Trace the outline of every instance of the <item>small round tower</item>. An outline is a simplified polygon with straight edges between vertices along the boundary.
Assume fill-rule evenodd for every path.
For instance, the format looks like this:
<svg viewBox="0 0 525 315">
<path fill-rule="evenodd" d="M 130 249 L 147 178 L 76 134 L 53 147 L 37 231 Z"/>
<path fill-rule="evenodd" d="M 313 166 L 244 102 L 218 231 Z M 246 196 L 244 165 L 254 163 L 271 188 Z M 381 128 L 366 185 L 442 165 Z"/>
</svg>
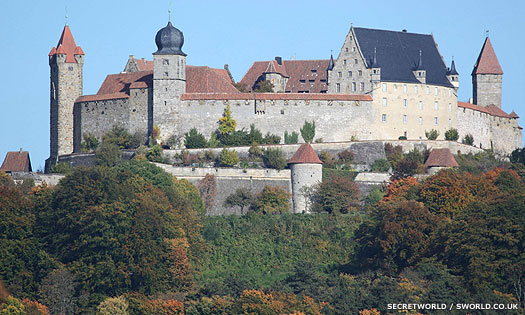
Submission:
<svg viewBox="0 0 525 315">
<path fill-rule="evenodd" d="M 314 151 L 311 145 L 307 143 L 301 145 L 296 152 L 288 162 L 291 170 L 292 193 L 293 205 L 293 213 L 308 213 L 306 196 L 304 190 L 322 181 L 322 162 Z"/>
</svg>

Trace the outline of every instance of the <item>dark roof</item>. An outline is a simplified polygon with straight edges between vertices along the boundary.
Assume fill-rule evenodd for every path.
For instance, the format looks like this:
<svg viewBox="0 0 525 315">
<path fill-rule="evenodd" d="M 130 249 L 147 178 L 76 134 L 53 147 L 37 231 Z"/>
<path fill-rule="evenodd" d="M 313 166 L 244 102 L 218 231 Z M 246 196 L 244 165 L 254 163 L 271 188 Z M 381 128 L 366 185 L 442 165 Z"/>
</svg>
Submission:
<svg viewBox="0 0 525 315">
<path fill-rule="evenodd" d="M 426 82 L 430 84 L 453 87 L 446 76 L 447 69 L 438 50 L 432 35 L 410 33 L 362 28 L 354 28 L 356 39 L 363 54 L 368 64 L 372 63 L 374 56 L 374 48 L 377 52 L 376 59 L 377 64 L 381 69 L 381 80 L 386 81 L 416 83 L 420 82 L 414 75 L 412 71 L 418 66 L 419 56 L 419 51 L 421 50 L 424 68 L 426 71 Z"/>
<path fill-rule="evenodd" d="M 153 54 L 162 55 L 178 55 L 187 56 L 181 49 L 184 43 L 184 37 L 182 32 L 171 24 L 171 22 L 168 22 L 167 26 L 166 26 L 158 31 L 155 38 L 155 42 L 158 48 L 158 50 Z"/>
<path fill-rule="evenodd" d="M 424 166 L 428 168 L 431 167 L 459 167 L 451 152 L 447 147 L 442 149 L 433 149 L 430 154 L 425 163 Z"/>
<path fill-rule="evenodd" d="M 454 60 L 452 60 L 450 69 L 449 70 L 447 74 L 450 75 L 459 75 L 456 69 Z"/>
<path fill-rule="evenodd" d="M 503 73 L 502 69 L 497 58 L 489 38 L 487 36 L 479 56 L 474 67 L 472 74 L 497 74 L 502 75 Z"/>
<path fill-rule="evenodd" d="M 322 162 L 317 155 L 310 144 L 306 143 L 303 143 L 299 148 L 289 161 L 288 159 L 288 164 L 323 164 Z"/>
<path fill-rule="evenodd" d="M 19 150 L 21 151 L 9 152 L 7 153 L 3 163 L 0 169 L 1 171 L 10 172 L 31 172 L 32 170 L 29 155 L 30 154 L 26 151 Z"/>
</svg>

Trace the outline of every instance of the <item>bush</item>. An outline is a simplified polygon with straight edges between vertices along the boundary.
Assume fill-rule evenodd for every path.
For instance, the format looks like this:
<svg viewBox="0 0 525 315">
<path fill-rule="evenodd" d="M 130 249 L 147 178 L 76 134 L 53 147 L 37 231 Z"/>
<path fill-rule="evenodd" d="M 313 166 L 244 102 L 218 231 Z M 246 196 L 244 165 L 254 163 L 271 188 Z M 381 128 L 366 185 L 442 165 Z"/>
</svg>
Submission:
<svg viewBox="0 0 525 315">
<path fill-rule="evenodd" d="M 213 151 L 209 150 L 207 150 L 206 152 L 205 150 L 204 156 L 205 157 L 203 157 L 205 161 L 210 162 L 214 161 L 215 159 L 215 153 Z"/>
<path fill-rule="evenodd" d="M 111 167 L 117 165 L 121 160 L 121 153 L 118 145 L 112 142 L 106 142 L 104 141 L 99 147 L 95 153 L 95 160 L 97 165 Z"/>
<path fill-rule="evenodd" d="M 163 162 L 162 157 L 163 150 L 161 145 L 157 144 L 151 147 L 146 154 L 146 158 L 150 161 L 155 162 Z"/>
<path fill-rule="evenodd" d="M 198 132 L 196 128 L 192 128 L 188 133 L 185 133 L 185 138 L 184 142 L 185 146 L 187 149 L 198 148 L 205 148 L 207 144 L 207 142 L 205 138 L 202 134 Z"/>
<path fill-rule="evenodd" d="M 319 159 L 323 162 L 323 167 L 330 168 L 335 168 L 336 161 L 334 157 L 327 151 L 323 151 L 325 150 L 321 151 L 319 155 Z"/>
<path fill-rule="evenodd" d="M 438 138 L 439 134 L 438 130 L 432 129 L 429 131 L 425 131 L 425 136 L 426 136 L 428 140 L 436 140 Z"/>
<path fill-rule="evenodd" d="M 251 124 L 250 127 L 250 132 L 248 133 L 248 137 L 249 145 L 251 145 L 254 143 L 263 143 L 263 137 L 261 131 L 256 128 L 254 124 Z"/>
<path fill-rule="evenodd" d="M 245 214 L 247 209 L 253 206 L 255 201 L 255 197 L 248 188 L 238 188 L 235 192 L 227 197 L 224 202 L 223 206 L 232 208 L 236 206 L 240 207 L 240 213 Z"/>
<path fill-rule="evenodd" d="M 270 93 L 274 92 L 274 86 L 271 82 L 267 80 L 263 80 L 263 81 L 257 81 L 253 89 L 254 92 L 263 93 Z"/>
<path fill-rule="evenodd" d="M 81 151 L 84 152 L 91 152 L 97 149 L 99 142 L 97 138 L 94 135 L 90 133 L 84 133 L 83 138 L 84 141 L 81 144 Z"/>
<path fill-rule="evenodd" d="M 457 141 L 459 138 L 458 130 L 454 128 L 451 128 L 445 132 L 445 139 L 451 141 Z"/>
<path fill-rule="evenodd" d="M 523 148 L 518 148 L 513 151 L 510 156 L 510 161 L 513 163 L 518 163 L 525 164 L 525 149 Z"/>
<path fill-rule="evenodd" d="M 284 136 L 284 143 L 287 144 L 294 144 L 298 143 L 298 138 L 299 134 L 296 132 L 295 131 L 290 134 L 289 135 L 287 131 L 285 131 Z"/>
<path fill-rule="evenodd" d="M 50 173 L 55 173 L 67 175 L 72 173 L 72 167 L 69 163 L 63 162 L 61 162 L 57 164 L 52 166 L 50 169 Z"/>
<path fill-rule="evenodd" d="M 403 158 L 403 154 L 402 147 L 398 145 L 394 147 L 393 145 L 389 143 L 385 143 L 384 147 L 385 153 L 387 159 L 392 165 Z"/>
<path fill-rule="evenodd" d="M 246 130 L 242 129 L 243 130 L 236 130 L 226 134 L 219 134 L 219 141 L 225 146 L 240 146 L 251 145 L 250 140 L 250 136 L 248 132 Z"/>
<path fill-rule="evenodd" d="M 253 160 L 262 157 L 263 151 L 260 146 L 256 143 L 253 143 L 250 148 L 249 151 L 249 155 Z"/>
<path fill-rule="evenodd" d="M 231 167 L 239 163 L 239 159 L 237 153 L 233 150 L 229 150 L 225 148 L 225 149 L 222 150 L 219 158 L 219 162 L 221 166 Z"/>
<path fill-rule="evenodd" d="M 352 151 L 348 150 L 346 150 L 339 152 L 337 155 L 340 161 L 344 164 L 350 163 L 352 162 L 354 158 L 354 154 Z"/>
<path fill-rule="evenodd" d="M 118 297 L 108 298 L 99 304 L 97 308 L 97 314 L 102 315 L 129 315 L 128 308 L 128 303 L 126 299 L 122 296 Z"/>
<path fill-rule="evenodd" d="M 263 143 L 271 145 L 272 144 L 279 144 L 281 140 L 280 136 L 274 134 L 270 134 L 269 131 L 265 136 L 263 140 Z"/>
<path fill-rule="evenodd" d="M 111 130 L 110 130 L 103 136 L 102 141 L 108 143 L 114 144 L 120 149 L 133 149 L 137 148 L 144 143 L 144 136 L 138 132 L 132 135 L 123 127 L 119 125 L 114 125 Z"/>
<path fill-rule="evenodd" d="M 174 149 L 179 147 L 182 145 L 183 137 L 173 134 L 167 139 L 165 144 L 172 149 Z"/>
<path fill-rule="evenodd" d="M 209 140 L 207 144 L 207 147 L 211 148 L 220 147 L 221 145 L 221 144 L 217 137 L 216 133 L 212 133 Z"/>
<path fill-rule="evenodd" d="M 307 121 L 305 121 L 302 128 L 300 128 L 300 132 L 303 139 L 306 143 L 312 143 L 315 136 L 315 123 L 313 120 L 311 123 Z"/>
<path fill-rule="evenodd" d="M 287 166 L 287 161 L 284 153 L 281 149 L 277 148 L 269 148 L 264 151 L 264 152 L 262 156 L 263 162 L 266 168 L 273 168 L 279 170 L 283 169 Z"/>
<path fill-rule="evenodd" d="M 389 161 L 385 159 L 378 159 L 374 161 L 371 167 L 372 172 L 382 172 L 380 173 L 388 172 L 391 167 L 391 165 Z"/>
<path fill-rule="evenodd" d="M 265 186 L 261 192 L 257 194 L 254 206 L 254 210 L 260 213 L 265 214 L 281 214 L 289 212 L 290 206 L 289 201 L 290 195 L 285 191 L 279 187 L 275 186 Z"/>
<path fill-rule="evenodd" d="M 467 134 L 467 136 L 466 134 L 462 140 L 462 143 L 468 145 L 473 145 L 474 143 L 474 138 L 471 134 Z"/>
<path fill-rule="evenodd" d="M 400 136 L 399 135 L 398 140 L 407 140 L 407 137 L 405 136 Z"/>
<path fill-rule="evenodd" d="M 356 184 L 350 176 L 339 176 L 335 175 L 326 180 L 321 183 L 314 185 L 311 189 L 307 190 L 306 194 L 310 202 L 312 211 L 320 213 L 324 212 L 338 214 L 344 214 L 358 211 L 357 210 L 359 199 L 359 191 Z"/>
<path fill-rule="evenodd" d="M 223 117 L 219 118 L 219 125 L 218 130 L 220 134 L 220 135 L 224 135 L 229 134 L 235 131 L 236 127 L 236 121 L 232 118 L 231 111 L 229 103 L 224 110 L 223 115 Z"/>
</svg>

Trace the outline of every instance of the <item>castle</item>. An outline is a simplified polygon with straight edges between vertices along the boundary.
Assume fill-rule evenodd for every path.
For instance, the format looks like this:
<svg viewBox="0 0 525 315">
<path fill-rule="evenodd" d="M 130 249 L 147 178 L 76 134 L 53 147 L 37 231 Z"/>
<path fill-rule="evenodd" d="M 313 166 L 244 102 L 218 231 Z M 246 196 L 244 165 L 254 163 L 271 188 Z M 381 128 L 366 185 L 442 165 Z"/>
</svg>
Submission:
<svg viewBox="0 0 525 315">
<path fill-rule="evenodd" d="M 472 71 L 473 97 L 471 102 L 458 102 L 459 77 L 453 60 L 448 69 L 431 35 L 351 27 L 336 59 L 320 60 L 283 60 L 279 57 L 269 61 L 254 62 L 240 82 L 247 89 L 243 93 L 237 89 L 227 67 L 223 69 L 186 65 L 186 54 L 182 51 L 184 34 L 170 23 L 158 31 L 155 40 L 158 50 L 153 53 L 153 61 L 130 57 L 122 73 L 108 75 L 96 95 L 82 95 L 84 52 L 75 42 L 69 26 L 65 26 L 57 46 L 49 52 L 50 78 L 50 157 L 46 162 L 46 169 L 55 163 L 59 156 L 79 151 L 83 135 L 91 134 L 99 138 L 116 124 L 123 126 L 130 132 L 151 135 L 154 126 L 159 128 L 161 141 L 175 134 L 180 136 L 194 128 L 207 136 L 214 132 L 225 107 L 229 105 L 239 128 L 248 128 L 252 123 L 264 133 L 270 132 L 278 135 L 299 130 L 305 121 L 316 121 L 316 137 L 328 142 L 358 140 L 392 140 L 403 136 L 410 140 L 425 139 L 425 131 L 436 129 L 441 140 L 448 129 L 457 128 L 461 140 L 467 133 L 473 136 L 475 146 L 506 155 L 521 146 L 521 129 L 516 113 L 508 114 L 501 109 L 502 71 L 488 36 Z M 254 88 L 263 80 L 271 81 L 275 93 L 255 93 Z"/>
</svg>

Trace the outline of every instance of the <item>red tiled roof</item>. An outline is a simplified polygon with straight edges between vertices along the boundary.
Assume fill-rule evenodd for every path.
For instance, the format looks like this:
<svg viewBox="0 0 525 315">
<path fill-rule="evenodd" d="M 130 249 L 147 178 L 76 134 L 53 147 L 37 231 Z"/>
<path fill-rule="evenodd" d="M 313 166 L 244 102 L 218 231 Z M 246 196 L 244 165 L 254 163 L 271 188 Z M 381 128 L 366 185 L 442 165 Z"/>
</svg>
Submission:
<svg viewBox="0 0 525 315">
<path fill-rule="evenodd" d="M 513 110 L 510 114 L 510 117 L 513 118 L 519 118 L 519 117 Z"/>
<path fill-rule="evenodd" d="M 204 66 L 186 66 L 186 93 L 239 93 L 239 91 L 234 87 L 226 70 L 222 69 L 215 69 Z"/>
<path fill-rule="evenodd" d="M 253 87 L 261 75 L 269 70 L 275 69 L 275 73 L 280 73 L 284 76 L 289 78 L 286 86 L 285 91 L 295 93 L 306 91 L 310 93 L 319 93 L 327 90 L 327 71 L 329 60 L 284 60 L 281 66 L 275 60 L 271 61 L 260 61 L 254 62 L 240 82 L 248 87 L 248 91 L 252 91 Z"/>
<path fill-rule="evenodd" d="M 424 166 L 428 168 L 431 167 L 459 167 L 451 152 L 447 147 L 442 149 L 433 149 L 430 154 L 425 163 Z"/>
<path fill-rule="evenodd" d="M 311 100 L 346 101 L 373 101 L 372 97 L 369 95 L 359 95 L 337 94 L 315 93 L 186 93 L 181 96 L 181 100 Z"/>
<path fill-rule="evenodd" d="M 77 47 L 73 37 L 70 29 L 67 24 L 64 28 L 56 48 L 54 46 L 49 54 L 49 56 L 56 54 L 66 54 L 66 63 L 77 63 L 73 55 L 84 55 L 84 53 L 80 47 Z"/>
<path fill-rule="evenodd" d="M 81 102 L 98 101 L 103 100 L 118 99 L 129 98 L 129 94 L 121 92 L 116 92 L 118 93 L 111 93 L 99 95 L 100 94 L 90 95 L 86 95 L 78 97 L 75 102 Z"/>
<path fill-rule="evenodd" d="M 8 152 L 0 169 L 1 171 L 12 172 L 31 172 L 32 170 L 28 151 L 20 151 L 22 150 L 14 152 Z"/>
<path fill-rule="evenodd" d="M 494 51 L 491 42 L 488 36 L 485 41 L 482 49 L 473 70 L 473 74 L 504 74 L 498 60 Z"/>
<path fill-rule="evenodd" d="M 152 71 L 153 69 L 153 61 L 149 61 L 144 59 L 145 58 L 140 59 L 136 59 L 135 57 L 135 61 L 140 72 L 141 71 Z"/>
<path fill-rule="evenodd" d="M 492 115 L 493 116 L 508 118 L 515 118 L 505 112 L 495 105 L 481 106 L 476 105 L 465 102 L 462 102 L 458 101 L 458 107 L 467 108 Z"/>
<path fill-rule="evenodd" d="M 306 143 L 303 143 L 299 148 L 289 161 L 288 159 L 288 164 L 323 164 L 323 163 L 315 152 L 310 144 Z"/>
<path fill-rule="evenodd" d="M 115 74 L 108 75 L 102 84 L 100 88 L 97 93 L 97 95 L 117 93 L 119 92 L 128 93 L 129 95 L 129 88 L 132 83 L 137 82 L 142 82 L 150 86 L 152 85 L 152 81 L 153 71 L 143 71 L 141 72 L 134 72 Z"/>
</svg>

